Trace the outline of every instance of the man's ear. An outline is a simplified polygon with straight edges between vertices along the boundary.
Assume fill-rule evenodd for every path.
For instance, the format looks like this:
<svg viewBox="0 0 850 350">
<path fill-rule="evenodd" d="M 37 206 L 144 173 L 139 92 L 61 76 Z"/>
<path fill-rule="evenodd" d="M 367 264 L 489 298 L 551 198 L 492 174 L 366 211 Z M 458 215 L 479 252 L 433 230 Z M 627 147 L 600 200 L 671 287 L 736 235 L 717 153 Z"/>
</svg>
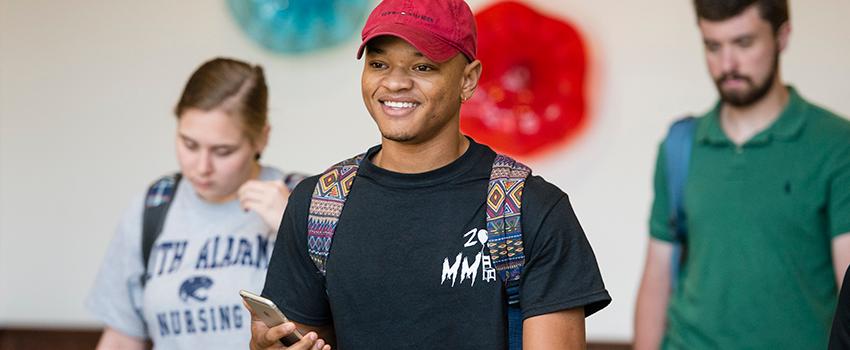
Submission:
<svg viewBox="0 0 850 350">
<path fill-rule="evenodd" d="M 776 33 L 778 48 L 780 52 L 783 52 L 786 48 L 788 44 L 791 32 L 791 28 L 790 21 L 786 21 L 777 29 Z"/>
<path fill-rule="evenodd" d="M 472 97 L 473 94 L 478 85 L 482 70 L 482 63 L 478 60 L 469 63 L 464 67 L 461 95 L 461 100 L 465 101 Z"/>
</svg>

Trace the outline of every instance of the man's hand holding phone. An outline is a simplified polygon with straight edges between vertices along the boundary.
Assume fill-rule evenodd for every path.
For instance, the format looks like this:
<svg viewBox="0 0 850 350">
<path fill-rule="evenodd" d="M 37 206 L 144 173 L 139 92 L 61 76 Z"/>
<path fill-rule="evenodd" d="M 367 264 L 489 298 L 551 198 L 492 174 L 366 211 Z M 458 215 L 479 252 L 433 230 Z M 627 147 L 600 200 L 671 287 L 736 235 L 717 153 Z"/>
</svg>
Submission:
<svg viewBox="0 0 850 350">
<path fill-rule="evenodd" d="M 280 340 L 285 337 L 294 333 L 296 328 L 294 323 L 288 322 L 270 328 L 252 312 L 250 350 L 277 350 L 281 349 L 300 350 L 331 350 L 330 345 L 325 344 L 325 340 L 319 339 L 315 332 L 309 332 L 296 343 L 288 347 L 284 346 Z"/>
<path fill-rule="evenodd" d="M 250 349 L 255 350 L 289 349 L 298 350 L 330 350 L 331 348 L 323 339 L 319 339 L 316 332 L 310 332 L 303 336 L 297 329 L 295 324 L 288 320 L 272 301 L 250 292 L 244 290 L 239 292 L 243 299 L 243 303 L 251 314 L 251 335 Z"/>
</svg>

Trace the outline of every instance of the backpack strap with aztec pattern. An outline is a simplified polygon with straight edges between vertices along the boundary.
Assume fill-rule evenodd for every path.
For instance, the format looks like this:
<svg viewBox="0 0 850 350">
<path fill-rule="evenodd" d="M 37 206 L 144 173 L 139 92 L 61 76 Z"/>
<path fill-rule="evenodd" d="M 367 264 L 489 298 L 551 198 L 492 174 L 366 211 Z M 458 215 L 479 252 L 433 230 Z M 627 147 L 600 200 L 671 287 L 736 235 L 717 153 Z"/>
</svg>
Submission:
<svg viewBox="0 0 850 350">
<path fill-rule="evenodd" d="M 497 155 L 493 163 L 488 187 L 486 219 L 488 235 L 487 246 L 490 258 L 501 280 L 505 286 L 508 298 L 508 331 L 509 349 L 517 350 L 522 348 L 522 319 L 519 301 L 519 291 L 520 279 L 524 264 L 524 253 L 521 224 L 521 212 L 522 196 L 525 180 L 531 173 L 530 168 L 506 156 Z M 327 274 L 326 265 L 334 234 L 347 197 L 351 190 L 360 164 L 366 154 L 361 154 L 337 164 L 325 171 L 320 177 L 314 190 L 309 209 L 307 231 L 308 251 L 311 259 L 322 276 Z"/>
<path fill-rule="evenodd" d="M 522 194 L 526 178 L 532 173 L 530 168 L 506 156 L 497 155 L 493 163 L 488 189 L 487 204 L 487 222 L 488 239 L 487 244 L 493 264 L 505 286 L 508 299 L 508 334 L 509 350 L 515 350 L 522 349 L 522 318 L 520 304 L 520 279 L 525 262 L 521 218 Z"/>
<path fill-rule="evenodd" d="M 308 233 L 308 251 L 311 258 L 317 268 L 322 275 L 326 275 L 326 262 L 338 221 L 351 188 L 361 161 L 366 157 L 364 153 L 336 164 L 322 174 L 314 190 L 310 204 L 307 229 Z"/>
</svg>

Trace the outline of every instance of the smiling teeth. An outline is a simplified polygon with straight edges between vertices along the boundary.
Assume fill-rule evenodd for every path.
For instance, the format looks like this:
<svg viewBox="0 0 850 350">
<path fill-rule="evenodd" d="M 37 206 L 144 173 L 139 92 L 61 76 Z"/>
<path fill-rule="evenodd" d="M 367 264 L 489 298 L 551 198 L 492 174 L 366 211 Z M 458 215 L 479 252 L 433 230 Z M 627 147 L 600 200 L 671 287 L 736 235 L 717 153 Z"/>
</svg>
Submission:
<svg viewBox="0 0 850 350">
<path fill-rule="evenodd" d="M 418 104 L 411 102 L 405 102 L 387 101 L 382 102 L 387 106 L 393 108 L 413 108 Z"/>
</svg>

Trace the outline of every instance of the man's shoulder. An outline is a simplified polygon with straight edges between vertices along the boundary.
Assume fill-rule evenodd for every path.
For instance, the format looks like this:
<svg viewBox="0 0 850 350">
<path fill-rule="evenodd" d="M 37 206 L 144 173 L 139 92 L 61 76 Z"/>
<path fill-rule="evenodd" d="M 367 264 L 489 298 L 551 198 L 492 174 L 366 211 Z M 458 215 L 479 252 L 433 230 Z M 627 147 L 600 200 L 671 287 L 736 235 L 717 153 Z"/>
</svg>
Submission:
<svg viewBox="0 0 850 350">
<path fill-rule="evenodd" d="M 532 173 L 526 180 L 524 191 L 536 193 L 542 195 L 559 196 L 566 195 L 564 191 L 561 188 L 545 179 L 540 174 Z"/>
<path fill-rule="evenodd" d="M 523 191 L 523 212 L 525 213 L 526 209 L 532 211 L 536 214 L 542 215 L 550 210 L 561 200 L 567 198 L 567 194 L 560 188 L 554 184 L 546 180 L 539 175 L 531 174 L 526 181 Z"/>
<path fill-rule="evenodd" d="M 848 156 L 850 156 L 850 120 L 843 116 L 837 114 L 828 109 L 813 103 L 806 101 L 805 117 L 806 119 L 805 126 L 803 130 L 803 139 L 809 148 L 819 150 L 822 154 L 827 155 L 829 164 L 834 164 L 840 167 L 847 163 Z"/>
<path fill-rule="evenodd" d="M 318 174 L 304 178 L 297 185 L 292 191 L 289 198 L 288 206 L 294 206 L 296 213 L 306 215 L 309 207 L 313 192 L 322 174 Z"/>
<path fill-rule="evenodd" d="M 850 140 L 850 120 L 822 106 L 807 101 L 807 114 L 808 120 L 813 126 L 813 130 L 817 131 L 819 136 L 834 137 L 845 141 Z"/>
<path fill-rule="evenodd" d="M 323 173 L 316 174 L 306 177 L 298 183 L 298 185 L 294 188 L 292 192 L 292 196 L 297 196 L 301 195 L 302 196 L 306 194 L 308 196 L 310 195 L 317 184 L 319 179 Z"/>
<path fill-rule="evenodd" d="M 670 122 L 667 126 L 664 138 L 665 141 L 677 128 L 681 132 L 686 130 L 690 130 L 696 134 L 700 134 L 700 129 L 705 129 L 712 118 L 716 113 L 715 108 L 707 111 L 699 113 L 684 114 L 677 117 Z M 706 130 L 702 130 L 703 134 Z"/>
</svg>

